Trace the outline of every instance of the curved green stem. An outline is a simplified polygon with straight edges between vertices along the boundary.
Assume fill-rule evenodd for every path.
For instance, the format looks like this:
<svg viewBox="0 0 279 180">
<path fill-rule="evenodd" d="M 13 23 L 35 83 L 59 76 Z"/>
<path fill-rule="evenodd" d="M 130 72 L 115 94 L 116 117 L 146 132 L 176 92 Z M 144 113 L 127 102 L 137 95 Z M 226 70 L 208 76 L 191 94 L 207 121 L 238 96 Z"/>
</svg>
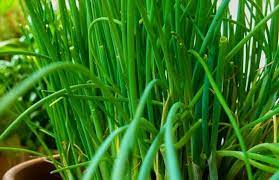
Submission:
<svg viewBox="0 0 279 180">
<path fill-rule="evenodd" d="M 116 180 L 121 179 L 123 179 L 125 172 L 125 164 L 129 154 L 133 148 L 137 138 L 137 132 L 139 129 L 140 122 L 140 118 L 143 112 L 144 108 L 144 106 L 146 103 L 151 90 L 155 85 L 159 83 L 159 81 L 157 80 L 152 80 L 147 86 L 145 89 L 143 94 L 137 107 L 135 115 L 131 123 L 122 140 L 120 147 L 119 153 L 116 160 L 114 164 L 112 175 L 112 179 Z"/>
<path fill-rule="evenodd" d="M 169 179 L 178 180 L 182 178 L 179 167 L 179 164 L 177 158 L 176 152 L 173 141 L 172 125 L 175 118 L 175 116 L 177 112 L 183 105 L 182 103 L 178 102 L 171 107 L 166 122 L 165 142 L 166 154 L 166 165 Z"/>
</svg>

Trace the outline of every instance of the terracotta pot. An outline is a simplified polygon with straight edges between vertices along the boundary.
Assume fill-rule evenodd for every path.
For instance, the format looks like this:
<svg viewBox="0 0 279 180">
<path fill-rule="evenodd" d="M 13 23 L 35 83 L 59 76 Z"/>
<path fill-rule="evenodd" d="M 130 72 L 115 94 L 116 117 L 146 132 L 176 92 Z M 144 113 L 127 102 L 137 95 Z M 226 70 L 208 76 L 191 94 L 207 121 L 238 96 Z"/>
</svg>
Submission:
<svg viewBox="0 0 279 180">
<path fill-rule="evenodd" d="M 8 170 L 3 177 L 3 180 L 59 180 L 63 179 L 58 175 L 60 174 L 51 174 L 50 172 L 54 170 L 56 170 L 55 169 L 54 165 L 50 162 L 45 159 L 47 158 L 38 158 L 32 160 L 26 161 L 15 166 Z"/>
</svg>

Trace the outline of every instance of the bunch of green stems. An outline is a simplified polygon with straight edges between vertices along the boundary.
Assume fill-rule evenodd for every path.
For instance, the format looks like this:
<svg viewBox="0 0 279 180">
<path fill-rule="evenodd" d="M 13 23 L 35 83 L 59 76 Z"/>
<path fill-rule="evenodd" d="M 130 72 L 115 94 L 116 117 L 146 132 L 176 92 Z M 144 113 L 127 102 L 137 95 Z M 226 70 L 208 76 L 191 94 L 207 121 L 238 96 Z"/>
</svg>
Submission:
<svg viewBox="0 0 279 180">
<path fill-rule="evenodd" d="M 42 143 L 46 154 L 53 162 L 57 169 L 53 173 L 60 173 L 64 179 L 179 179 L 232 179 L 237 178 L 266 179 L 279 169 L 279 151 L 277 127 L 279 76 L 279 0 L 239 0 L 237 10 L 229 7 L 230 0 L 159 0 L 58 0 L 56 6 L 49 0 L 25 0 L 22 4 L 29 30 L 36 43 L 29 52 L 12 51 L 0 53 L 31 55 L 36 63 L 33 74 L 3 97 L 0 102 L 0 113 L 7 109 L 22 95 L 35 85 L 45 90 L 41 92 L 41 100 L 27 109 L 2 133 L 0 138 L 4 139 L 24 122 L 29 124 L 30 129 Z M 51 151 L 39 136 L 40 127 L 33 127 L 26 119 L 39 106 L 45 106 L 49 116 L 52 132 L 43 131 L 54 138 L 60 157 L 59 161 L 52 158 Z M 28 150 L 1 147 L 4 150 Z M 231 15 L 233 11 L 238 11 L 235 20 Z"/>
</svg>

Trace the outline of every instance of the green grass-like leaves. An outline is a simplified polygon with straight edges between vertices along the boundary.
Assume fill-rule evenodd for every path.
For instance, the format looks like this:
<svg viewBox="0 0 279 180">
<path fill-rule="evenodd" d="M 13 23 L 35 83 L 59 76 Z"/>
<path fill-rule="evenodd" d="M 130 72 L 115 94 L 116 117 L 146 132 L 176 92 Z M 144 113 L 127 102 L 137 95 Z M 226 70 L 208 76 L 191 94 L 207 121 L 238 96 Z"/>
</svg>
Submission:
<svg viewBox="0 0 279 180">
<path fill-rule="evenodd" d="M 52 130 L 49 135 L 54 138 L 60 157 L 59 162 L 53 161 L 57 168 L 53 173 L 59 173 L 66 179 L 206 179 L 266 179 L 278 169 L 278 113 L 279 65 L 278 20 L 279 6 L 278 0 L 239 1 L 237 8 L 237 18 L 233 19 L 230 13 L 234 11 L 229 5 L 232 1 L 224 0 L 219 4 L 217 0 L 164 0 L 160 1 L 120 0 L 86 0 L 58 0 L 58 7 L 54 7 L 50 0 L 43 1 L 29 0 L 22 3 L 22 7 L 28 22 L 30 37 L 34 38 L 35 44 L 27 51 L 1 51 L 0 55 L 17 54 L 28 56 L 36 61 L 33 74 L 0 99 L 0 114 L 6 110 L 33 86 L 41 88 L 41 100 L 29 107 L 1 133 L 0 140 L 4 139 L 19 127 L 36 108 L 44 106 L 48 113 Z M 40 139 L 47 154 L 51 153 L 48 146 Z M 3 150 L 17 150 L 9 147 Z M 29 126 L 33 133 L 37 132 Z M 272 178 L 277 178 L 277 173 Z"/>
</svg>

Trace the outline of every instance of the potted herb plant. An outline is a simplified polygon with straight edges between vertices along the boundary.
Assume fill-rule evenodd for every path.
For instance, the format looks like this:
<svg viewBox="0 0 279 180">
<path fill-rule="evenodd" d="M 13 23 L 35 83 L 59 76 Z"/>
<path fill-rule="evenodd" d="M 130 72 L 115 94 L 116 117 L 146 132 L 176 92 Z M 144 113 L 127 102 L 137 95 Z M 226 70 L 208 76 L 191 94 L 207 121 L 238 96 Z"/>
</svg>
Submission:
<svg viewBox="0 0 279 180">
<path fill-rule="evenodd" d="M 43 88 L 41 100 L 32 105 L 10 124 L 0 136 L 2 140 L 19 127 L 26 116 L 39 107 L 44 106 L 48 113 L 53 131 L 46 132 L 55 139 L 57 149 L 60 157 L 59 161 L 52 161 L 57 169 L 51 173 L 59 173 L 63 179 L 222 179 L 266 179 L 279 169 L 279 146 L 277 142 L 278 132 L 278 120 L 276 116 L 279 112 L 278 100 L 279 56 L 278 35 L 279 31 L 278 18 L 279 9 L 278 0 L 270 1 L 239 0 L 234 10 L 229 1 L 205 0 L 201 1 L 181 0 L 146 1 L 134 0 L 122 0 L 118 1 L 106 0 L 85 1 L 71 0 L 45 1 L 29 0 L 23 2 L 23 9 L 35 42 L 33 51 L 17 53 L 33 56 L 36 63 L 33 74 L 0 99 L 0 113 L 11 107 L 14 101 L 34 85 Z M 49 148 L 45 145 L 45 156 L 52 157 Z M 236 18 L 230 14 L 237 11 Z"/>
</svg>

